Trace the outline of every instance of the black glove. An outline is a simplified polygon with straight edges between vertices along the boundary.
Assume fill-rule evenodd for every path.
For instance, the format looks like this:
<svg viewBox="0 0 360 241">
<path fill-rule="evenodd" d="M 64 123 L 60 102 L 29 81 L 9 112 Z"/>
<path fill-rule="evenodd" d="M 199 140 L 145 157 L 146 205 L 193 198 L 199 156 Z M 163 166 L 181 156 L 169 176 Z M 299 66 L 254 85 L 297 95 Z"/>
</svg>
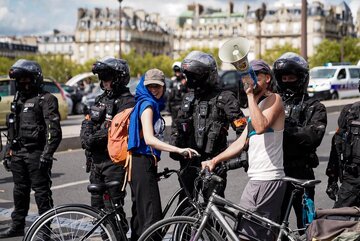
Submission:
<svg viewBox="0 0 360 241">
<path fill-rule="evenodd" d="M 5 156 L 2 162 L 2 164 L 3 164 L 6 171 L 10 172 L 11 170 L 11 156 Z"/>
<path fill-rule="evenodd" d="M 336 200 L 336 196 L 338 192 L 339 188 L 337 182 L 328 182 L 328 186 L 327 187 L 326 192 L 330 199 L 334 200 L 335 202 Z"/>
<path fill-rule="evenodd" d="M 51 157 L 47 157 L 43 155 L 40 158 L 39 165 L 39 169 L 41 170 L 45 170 L 47 171 L 51 169 L 52 167 L 53 162 L 53 158 Z"/>
<path fill-rule="evenodd" d="M 89 173 L 91 171 L 92 163 L 93 162 L 91 152 L 87 150 L 85 150 L 86 164 L 86 173 Z"/>
</svg>

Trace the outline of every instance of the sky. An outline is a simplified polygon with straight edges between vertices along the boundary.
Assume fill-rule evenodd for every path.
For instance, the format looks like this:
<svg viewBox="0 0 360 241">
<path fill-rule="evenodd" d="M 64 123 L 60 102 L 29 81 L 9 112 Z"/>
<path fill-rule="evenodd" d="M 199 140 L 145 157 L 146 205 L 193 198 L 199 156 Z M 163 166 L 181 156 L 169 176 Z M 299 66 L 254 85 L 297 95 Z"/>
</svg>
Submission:
<svg viewBox="0 0 360 241">
<path fill-rule="evenodd" d="M 55 29 L 68 33 L 74 33 L 77 19 L 77 9 L 81 7 L 85 8 L 106 7 L 115 9 L 119 7 L 119 0 L 0 0 L 0 35 L 34 35 L 49 34 Z M 142 9 L 149 13 L 158 12 L 164 18 L 174 19 L 185 10 L 187 5 L 196 2 L 210 7 L 219 8 L 225 11 L 227 8 L 228 0 L 179 0 L 175 1 L 163 0 L 122 0 L 121 7 L 127 6 L 136 9 Z M 275 0 L 233 0 L 235 11 L 243 11 L 245 1 L 255 10 L 263 2 L 270 6 Z M 353 12 L 353 16 L 356 17 L 356 11 L 360 4 L 360 0 L 344 0 L 349 5 Z M 320 0 L 326 4 L 338 4 L 343 0 Z M 290 0 L 290 2 L 301 2 L 301 0 Z M 289 0 L 281 0 L 279 1 L 289 2 Z M 307 0 L 309 2 L 316 0 Z"/>
</svg>

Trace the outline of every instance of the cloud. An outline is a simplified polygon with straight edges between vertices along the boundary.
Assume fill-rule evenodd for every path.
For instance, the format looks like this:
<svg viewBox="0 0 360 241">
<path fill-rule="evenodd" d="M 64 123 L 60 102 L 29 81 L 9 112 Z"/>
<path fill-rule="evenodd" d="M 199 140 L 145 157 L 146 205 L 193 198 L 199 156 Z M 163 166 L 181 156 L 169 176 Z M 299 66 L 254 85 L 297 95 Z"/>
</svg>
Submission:
<svg viewBox="0 0 360 241">
<path fill-rule="evenodd" d="M 74 32 L 76 26 L 77 16 L 77 9 L 81 7 L 89 8 L 102 7 L 108 7 L 112 9 L 118 8 L 119 4 L 118 0 L 26 0 L 0 0 L 0 35 L 19 35 L 42 34 L 51 31 L 55 28 L 69 33 Z M 175 18 L 187 9 L 187 5 L 195 2 L 200 3 L 207 7 L 221 8 L 223 11 L 227 10 L 228 0 L 182 0 L 176 1 L 152 0 L 138 0 L 134 1 L 128 0 L 122 0 L 122 7 L 128 6 L 137 9 L 143 9 L 148 13 L 158 12 L 163 18 Z M 249 1 L 241 0 L 234 0 L 235 11 L 242 11 L 244 8 L 244 3 L 249 3 Z M 271 0 L 253 0 L 251 3 L 251 8 L 257 8 L 260 3 L 264 2 L 269 6 L 275 1 Z M 358 0 L 347 0 L 351 7 L 357 5 L 355 9 L 359 6 Z M 328 0 L 326 2 L 339 3 L 341 0 Z M 356 16 L 355 10 L 352 16 Z"/>
</svg>

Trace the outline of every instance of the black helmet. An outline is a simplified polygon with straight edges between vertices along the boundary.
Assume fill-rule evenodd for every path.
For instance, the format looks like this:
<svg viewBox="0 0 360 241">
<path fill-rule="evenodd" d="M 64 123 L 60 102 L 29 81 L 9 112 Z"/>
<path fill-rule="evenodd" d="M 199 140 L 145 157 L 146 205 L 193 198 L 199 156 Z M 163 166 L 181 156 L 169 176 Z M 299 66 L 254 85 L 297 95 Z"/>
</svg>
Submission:
<svg viewBox="0 0 360 241">
<path fill-rule="evenodd" d="M 122 59 L 118 59 L 113 57 L 104 57 L 93 64 L 92 72 L 96 75 L 97 73 L 100 80 L 108 79 L 112 79 L 112 87 L 115 92 L 128 84 L 130 79 L 130 72 L 129 67 L 126 61 Z"/>
<path fill-rule="evenodd" d="M 287 52 L 278 58 L 274 63 L 273 70 L 277 83 L 278 92 L 283 93 L 291 94 L 293 95 L 306 93 L 309 80 L 309 67 L 307 62 L 304 58 L 297 54 L 292 52 Z M 299 79 L 295 82 L 285 82 L 287 83 L 282 82 L 282 75 L 294 74 Z"/>
<path fill-rule="evenodd" d="M 181 69 L 187 80 L 187 86 L 190 88 L 197 88 L 205 86 L 207 84 L 213 87 L 218 81 L 217 65 L 215 59 L 211 55 L 198 51 L 192 51 L 185 57 L 181 64 Z"/>
<path fill-rule="evenodd" d="M 32 86 L 38 89 L 40 88 L 43 82 L 43 76 L 42 71 L 40 66 L 37 62 L 23 59 L 21 59 L 17 61 L 11 67 L 9 73 L 9 77 L 16 80 L 16 88 L 18 88 L 18 80 L 19 80 L 24 77 L 30 77 Z"/>
</svg>

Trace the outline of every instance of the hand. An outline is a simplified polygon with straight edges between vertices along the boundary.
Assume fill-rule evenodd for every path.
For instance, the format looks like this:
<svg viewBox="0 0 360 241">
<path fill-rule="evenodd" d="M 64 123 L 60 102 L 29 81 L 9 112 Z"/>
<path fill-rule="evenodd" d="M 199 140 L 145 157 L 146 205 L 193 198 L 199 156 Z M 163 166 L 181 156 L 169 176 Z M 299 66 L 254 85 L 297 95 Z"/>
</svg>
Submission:
<svg viewBox="0 0 360 241">
<path fill-rule="evenodd" d="M 254 85 L 254 81 L 253 80 L 249 74 L 245 75 L 244 74 L 241 78 L 244 88 L 244 90 L 248 96 L 248 94 L 253 94 Z"/>
<path fill-rule="evenodd" d="M 327 187 L 326 192 L 330 199 L 334 200 L 335 202 L 336 200 L 336 196 L 338 192 L 339 188 L 337 182 L 329 182 Z"/>
<path fill-rule="evenodd" d="M 11 156 L 5 156 L 3 160 L 2 159 L 2 163 L 6 171 L 10 172 L 11 170 Z"/>
<path fill-rule="evenodd" d="M 191 158 L 196 156 L 200 156 L 200 155 L 196 150 L 189 148 L 179 148 L 178 153 L 185 157 L 186 158 L 190 158 L 191 160 Z"/>
<path fill-rule="evenodd" d="M 39 164 L 39 168 L 40 170 L 44 170 L 47 171 L 51 169 L 53 161 L 53 158 L 51 157 L 46 157 L 42 155 L 40 158 Z"/>
<path fill-rule="evenodd" d="M 215 163 L 214 159 L 210 159 L 212 160 L 209 160 L 201 162 L 202 168 L 203 169 L 205 169 L 207 166 L 209 169 L 209 171 L 213 171 L 215 167 L 216 164 Z"/>
</svg>

